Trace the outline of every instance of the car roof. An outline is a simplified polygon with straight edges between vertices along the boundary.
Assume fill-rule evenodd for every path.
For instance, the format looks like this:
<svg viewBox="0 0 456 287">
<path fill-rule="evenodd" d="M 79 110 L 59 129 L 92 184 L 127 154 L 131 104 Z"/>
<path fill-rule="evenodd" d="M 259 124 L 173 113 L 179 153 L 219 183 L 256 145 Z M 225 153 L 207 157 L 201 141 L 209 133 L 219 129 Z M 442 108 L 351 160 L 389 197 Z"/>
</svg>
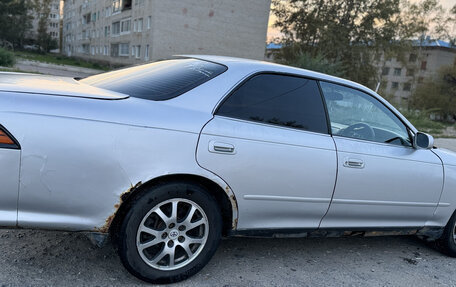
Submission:
<svg viewBox="0 0 456 287">
<path fill-rule="evenodd" d="M 258 71 L 266 71 L 301 75 L 306 77 L 318 79 L 330 82 L 333 82 L 357 88 L 371 94 L 375 92 L 365 86 L 355 82 L 341 78 L 309 70 L 279 64 L 270 62 L 225 56 L 205 55 L 181 55 L 179 56 L 193 58 L 218 63 L 226 66 L 229 68 L 241 68 L 245 71 L 253 72 Z"/>
<path fill-rule="evenodd" d="M 128 98 L 128 95 L 126 95 L 98 88 L 84 84 L 72 78 L 34 74 L 5 72 L 0 72 L 0 92 L 12 92 L 38 94 L 73 97 L 88 98 L 96 99 L 113 100 Z"/>
</svg>

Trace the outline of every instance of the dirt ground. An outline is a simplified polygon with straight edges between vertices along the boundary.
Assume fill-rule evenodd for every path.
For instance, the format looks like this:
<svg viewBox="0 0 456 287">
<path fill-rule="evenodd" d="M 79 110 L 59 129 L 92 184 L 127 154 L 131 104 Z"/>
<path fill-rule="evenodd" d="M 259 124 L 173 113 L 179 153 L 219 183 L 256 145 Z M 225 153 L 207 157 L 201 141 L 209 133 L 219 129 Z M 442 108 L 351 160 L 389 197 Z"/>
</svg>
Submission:
<svg viewBox="0 0 456 287">
<path fill-rule="evenodd" d="M 198 275 L 174 286 L 367 286 L 456 286 L 456 260 L 442 255 L 415 237 L 398 237 L 305 239 L 267 239 L 233 238 L 224 240 L 213 259 Z M 17 230 L 0 232 L 0 244 L 2 252 L 0 259 L 0 286 L 143 286 L 148 285 L 138 280 L 125 271 L 111 244 L 101 248 L 94 247 L 82 234 Z"/>
</svg>

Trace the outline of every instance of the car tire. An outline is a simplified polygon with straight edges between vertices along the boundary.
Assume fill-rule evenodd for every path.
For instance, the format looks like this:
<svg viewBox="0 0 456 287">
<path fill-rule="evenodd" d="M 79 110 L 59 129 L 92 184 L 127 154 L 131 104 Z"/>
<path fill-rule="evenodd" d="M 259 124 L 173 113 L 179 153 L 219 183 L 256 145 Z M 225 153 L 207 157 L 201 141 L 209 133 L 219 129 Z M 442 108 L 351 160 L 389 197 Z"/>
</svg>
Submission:
<svg viewBox="0 0 456 287">
<path fill-rule="evenodd" d="M 442 252 L 447 255 L 452 257 L 456 257 L 456 212 L 455 212 L 447 224 L 441 237 L 437 241 L 437 245 Z"/>
<path fill-rule="evenodd" d="M 121 260 L 127 270 L 135 276 L 147 282 L 158 284 L 178 282 L 184 280 L 200 271 L 209 261 L 215 252 L 221 240 L 222 226 L 222 219 L 219 206 L 216 201 L 203 186 L 193 183 L 174 182 L 160 184 L 143 190 L 137 197 L 133 199 L 121 225 L 119 233 L 118 249 Z"/>
</svg>

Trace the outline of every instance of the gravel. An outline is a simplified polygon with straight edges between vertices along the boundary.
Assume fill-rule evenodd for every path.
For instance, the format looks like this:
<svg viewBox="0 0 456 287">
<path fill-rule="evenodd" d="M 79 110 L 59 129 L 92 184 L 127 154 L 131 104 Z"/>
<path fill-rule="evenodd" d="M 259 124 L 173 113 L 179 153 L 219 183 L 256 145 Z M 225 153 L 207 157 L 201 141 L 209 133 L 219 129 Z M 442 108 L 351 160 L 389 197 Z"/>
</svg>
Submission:
<svg viewBox="0 0 456 287">
<path fill-rule="evenodd" d="M 441 254 L 430 245 L 412 236 L 391 237 L 300 239 L 295 238 L 285 239 L 225 238 L 215 256 L 199 274 L 174 286 L 367 286 L 456 286 L 456 260 Z M 143 286 L 148 285 L 132 276 L 124 269 L 112 245 L 108 244 L 102 248 L 94 247 L 82 233 L 20 230 L 0 230 L 0 286 Z M 436 145 L 456 150 L 456 140 L 436 139 Z"/>
<path fill-rule="evenodd" d="M 454 285 L 456 281 L 456 260 L 441 254 L 417 238 L 409 236 L 396 237 L 301 239 L 269 239 L 235 238 L 225 239 L 212 260 L 200 273 L 176 286 L 336 286 L 346 285 L 365 286 L 421 286 Z M 147 285 L 129 274 L 123 267 L 111 243 L 102 248 L 93 247 L 83 234 L 26 230 L 6 230 L 0 232 L 2 256 L 0 256 L 0 286 L 140 286 Z"/>
</svg>

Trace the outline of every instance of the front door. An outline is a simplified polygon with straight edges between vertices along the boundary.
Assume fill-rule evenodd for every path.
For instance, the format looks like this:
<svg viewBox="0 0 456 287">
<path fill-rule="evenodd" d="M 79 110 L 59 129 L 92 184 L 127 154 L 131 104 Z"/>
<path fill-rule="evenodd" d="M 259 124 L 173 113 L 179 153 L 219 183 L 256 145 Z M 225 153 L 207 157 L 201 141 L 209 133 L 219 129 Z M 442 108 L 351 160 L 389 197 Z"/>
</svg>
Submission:
<svg viewBox="0 0 456 287">
<path fill-rule="evenodd" d="M 322 98 L 316 81 L 298 77 L 273 74 L 260 74 L 249 79 L 225 100 L 218 109 L 215 116 L 202 130 L 197 151 L 197 159 L 199 164 L 224 179 L 231 188 L 237 199 L 239 216 L 237 229 L 264 229 L 317 228 L 329 205 L 334 188 L 336 173 L 336 154 L 333 140 L 329 134 Z"/>
<path fill-rule="evenodd" d="M 382 103 L 372 96 L 354 89 L 329 83 L 321 82 L 322 90 L 326 100 L 334 139 L 338 155 L 338 176 L 334 196 L 328 213 L 321 223 L 321 228 L 380 227 L 421 227 L 432 216 L 438 204 L 443 184 L 443 169 L 441 161 L 431 150 L 417 149 L 412 147 L 410 133 L 401 120 Z"/>
</svg>

